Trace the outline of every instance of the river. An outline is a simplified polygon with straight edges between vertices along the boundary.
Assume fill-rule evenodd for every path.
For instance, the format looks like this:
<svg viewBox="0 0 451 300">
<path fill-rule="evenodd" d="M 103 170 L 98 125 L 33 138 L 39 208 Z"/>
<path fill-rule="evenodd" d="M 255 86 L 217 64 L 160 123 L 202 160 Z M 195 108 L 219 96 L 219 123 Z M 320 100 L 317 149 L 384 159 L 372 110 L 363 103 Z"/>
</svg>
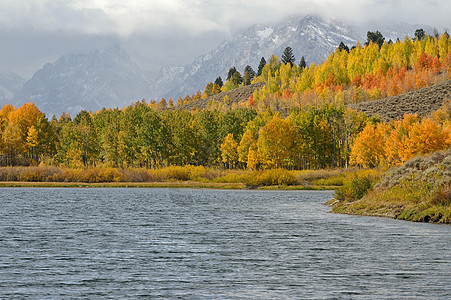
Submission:
<svg viewBox="0 0 451 300">
<path fill-rule="evenodd" d="M 328 191 L 240 191 L 175 189 L 103 189 L 13 188 L 0 190 L 0 298 L 49 299 L 73 298 L 102 299 L 108 298 L 251 299 L 447 299 L 451 299 L 451 226 L 416 223 L 388 219 L 332 214 L 324 203 L 334 195 Z"/>
</svg>

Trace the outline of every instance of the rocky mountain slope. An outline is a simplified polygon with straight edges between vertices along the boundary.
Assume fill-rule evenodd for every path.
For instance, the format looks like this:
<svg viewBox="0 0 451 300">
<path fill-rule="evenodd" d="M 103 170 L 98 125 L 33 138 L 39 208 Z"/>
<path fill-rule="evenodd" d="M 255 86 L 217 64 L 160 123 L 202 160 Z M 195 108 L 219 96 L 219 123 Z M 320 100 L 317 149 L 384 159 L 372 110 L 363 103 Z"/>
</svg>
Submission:
<svg viewBox="0 0 451 300">
<path fill-rule="evenodd" d="M 163 76 L 152 86 L 154 91 L 161 97 L 171 97 L 176 98 L 194 93 L 198 89 L 202 90 L 208 82 L 213 81 L 217 76 L 225 77 L 229 68 L 234 66 L 242 73 L 247 64 L 257 70 L 261 57 L 265 57 L 268 62 L 273 53 L 280 57 L 284 49 L 288 46 L 292 47 L 297 60 L 304 56 L 307 63 L 323 61 L 342 41 L 347 44 L 355 44 L 360 36 L 341 22 L 326 22 L 317 17 L 308 16 L 306 17 L 293 19 L 274 26 L 266 25 L 256 25 L 249 28 L 240 34 L 232 37 L 210 53 L 203 55 L 194 60 L 192 64 L 184 67 L 167 68 L 163 70 Z"/>
<path fill-rule="evenodd" d="M 445 99 L 451 99 L 451 81 L 445 81 L 445 82 L 418 90 L 408 92 L 400 95 L 372 101 L 364 102 L 352 105 L 352 107 L 365 113 L 370 116 L 375 116 L 385 121 L 400 119 L 407 113 L 415 114 L 415 113 L 422 117 L 426 116 L 438 109 L 442 104 Z"/>
<path fill-rule="evenodd" d="M 30 101 L 34 102 L 40 109 L 50 116 L 54 114 L 59 115 L 64 111 L 74 116 L 82 109 L 95 111 L 105 107 L 122 107 L 142 99 L 149 95 L 148 86 L 148 80 L 140 68 L 119 45 L 110 48 L 85 54 L 76 54 L 63 56 L 53 63 L 48 63 L 32 77 L 14 97 L 13 103 L 17 106 Z"/>
<path fill-rule="evenodd" d="M 374 25 L 370 24 L 360 27 L 350 26 L 338 21 L 326 21 L 318 17 L 310 16 L 294 18 L 275 25 L 256 25 L 249 28 L 240 34 L 233 36 L 216 49 L 209 53 L 201 56 L 194 60 L 190 65 L 164 68 L 158 79 L 151 87 L 156 98 L 167 97 L 177 98 L 194 93 L 198 90 L 203 90 L 207 83 L 220 76 L 224 79 L 230 67 L 234 66 L 242 73 L 247 64 L 256 70 L 262 56 L 268 61 L 273 54 L 280 56 L 287 46 L 292 47 L 297 63 L 303 55 L 308 65 L 313 62 L 318 63 L 324 61 L 337 47 L 341 41 L 350 46 L 359 41 L 363 44 L 367 39 L 366 32 L 379 30 L 383 34 L 387 41 L 391 40 L 396 41 L 397 37 L 403 40 L 406 35 L 412 36 L 416 29 L 421 28 L 432 33 L 432 28 L 420 25 L 412 25 L 401 23 L 387 23 L 378 28 Z"/>
<path fill-rule="evenodd" d="M 15 73 L 11 72 L 7 73 L 0 73 L 0 104 L 4 105 L 11 102 L 13 99 L 15 94 L 20 91 L 20 90 L 25 82 L 25 81 L 22 77 Z"/>
<path fill-rule="evenodd" d="M 280 55 L 287 46 L 292 47 L 298 63 L 302 55 L 308 63 L 321 62 L 342 42 L 352 46 L 359 40 L 363 43 L 366 39 L 366 31 L 378 29 L 372 26 L 362 29 L 348 26 L 338 21 L 326 21 L 314 16 L 307 16 L 292 19 L 273 25 L 255 25 L 239 34 L 233 36 L 212 52 L 201 56 L 188 65 L 164 68 L 156 80 L 151 81 L 127 53 L 119 46 L 91 53 L 66 55 L 52 63 L 48 63 L 19 89 L 23 83 L 4 85 L 0 75 L 0 104 L 3 105 L 11 101 L 16 106 L 32 101 L 49 116 L 53 114 L 59 115 L 64 111 L 74 116 L 82 109 L 95 111 L 104 107 L 122 107 L 142 99 L 159 99 L 163 97 L 177 99 L 204 89 L 207 83 L 213 81 L 219 76 L 225 79 L 228 69 L 234 66 L 242 73 L 246 65 L 251 65 L 256 71 L 261 57 L 265 57 L 268 62 L 272 54 Z M 407 34 L 411 35 L 419 25 L 393 24 L 385 24 L 380 30 L 388 40 L 394 40 L 398 37 L 402 39 Z M 427 31 L 431 29 L 422 26 Z"/>
</svg>

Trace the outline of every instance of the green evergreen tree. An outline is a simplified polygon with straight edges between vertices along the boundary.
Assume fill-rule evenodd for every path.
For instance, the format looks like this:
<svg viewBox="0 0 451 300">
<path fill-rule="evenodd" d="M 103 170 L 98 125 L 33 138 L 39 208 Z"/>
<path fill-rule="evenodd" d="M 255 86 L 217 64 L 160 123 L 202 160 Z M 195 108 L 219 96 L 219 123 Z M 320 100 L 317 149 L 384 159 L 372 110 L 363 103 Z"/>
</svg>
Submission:
<svg viewBox="0 0 451 300">
<path fill-rule="evenodd" d="M 266 65 L 266 61 L 264 57 L 262 57 L 260 61 L 257 73 L 257 76 L 260 76 L 262 73 L 262 71 L 265 65 Z"/>
<path fill-rule="evenodd" d="M 349 47 L 342 42 L 339 44 L 338 50 L 339 48 L 339 51 L 343 51 L 344 50 L 348 52 L 349 54 Z"/>
<path fill-rule="evenodd" d="M 250 85 L 251 83 L 251 77 L 249 73 L 249 71 L 245 71 L 243 78 L 243 81 L 244 85 Z"/>
<path fill-rule="evenodd" d="M 293 51 L 291 47 L 286 47 L 284 51 L 283 52 L 281 59 L 284 64 L 285 64 L 289 63 L 292 67 L 295 62 L 295 57 L 293 53 Z"/>
<path fill-rule="evenodd" d="M 414 34 L 415 36 L 413 40 L 416 41 L 416 40 L 421 41 L 426 35 L 425 31 L 422 29 L 417 29 Z"/>
<path fill-rule="evenodd" d="M 364 44 L 369 46 L 370 42 L 377 44 L 379 47 L 380 48 L 384 42 L 385 40 L 385 39 L 381 33 L 379 31 L 373 32 L 368 31 L 367 34 L 367 42 Z"/>
<path fill-rule="evenodd" d="M 218 85 L 220 87 L 224 86 L 223 85 L 223 81 L 221 77 L 217 77 L 214 83 Z"/>
<path fill-rule="evenodd" d="M 252 80 L 255 76 L 256 75 L 254 70 L 253 70 L 251 66 L 247 65 L 244 70 L 244 75 L 247 71 L 249 74 L 250 79 L 252 82 Z"/>
<path fill-rule="evenodd" d="M 229 80 L 237 71 L 235 67 L 233 67 L 229 69 L 227 76 L 227 80 Z"/>
<path fill-rule="evenodd" d="M 231 81 L 236 85 L 240 85 L 243 81 L 243 79 L 241 75 L 237 70 L 236 72 L 234 72 L 231 78 Z"/>
<path fill-rule="evenodd" d="M 299 66 L 302 70 L 303 69 L 307 67 L 304 56 L 302 56 L 300 61 Z"/>
</svg>

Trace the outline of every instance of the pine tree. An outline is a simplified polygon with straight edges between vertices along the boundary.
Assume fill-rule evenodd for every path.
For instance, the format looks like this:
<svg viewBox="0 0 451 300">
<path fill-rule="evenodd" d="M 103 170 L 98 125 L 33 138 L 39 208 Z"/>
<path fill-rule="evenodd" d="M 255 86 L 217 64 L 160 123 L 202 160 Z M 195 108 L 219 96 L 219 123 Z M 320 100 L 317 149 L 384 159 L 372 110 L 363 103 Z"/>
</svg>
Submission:
<svg viewBox="0 0 451 300">
<path fill-rule="evenodd" d="M 365 47 L 366 46 L 370 44 L 370 42 L 377 44 L 380 49 L 385 40 L 385 38 L 379 31 L 373 32 L 368 31 L 367 34 L 367 42 L 365 43 Z"/>
<path fill-rule="evenodd" d="M 218 85 L 220 87 L 224 86 L 223 85 L 223 81 L 221 77 L 220 77 L 216 78 L 216 79 L 214 83 Z"/>
<path fill-rule="evenodd" d="M 306 64 L 304 56 L 302 56 L 299 64 L 299 67 L 302 69 L 306 68 L 307 65 Z"/>
<path fill-rule="evenodd" d="M 230 68 L 227 75 L 227 79 L 225 80 L 229 80 L 237 71 L 235 67 L 231 67 L 233 68 Z"/>
<path fill-rule="evenodd" d="M 243 79 L 241 75 L 237 70 L 236 72 L 234 72 L 230 80 L 236 85 L 238 86 L 239 85 L 243 82 Z"/>
<path fill-rule="evenodd" d="M 293 51 L 291 47 L 286 47 L 284 51 L 283 52 L 281 59 L 284 64 L 289 63 L 292 67 L 295 62 L 295 57 L 293 53 Z"/>
<path fill-rule="evenodd" d="M 339 48 L 339 51 L 343 51 L 344 50 L 348 52 L 349 54 L 349 47 L 342 42 L 339 44 L 338 50 Z"/>
<path fill-rule="evenodd" d="M 260 61 L 257 73 L 257 76 L 260 76 L 262 73 L 262 71 L 265 65 L 266 65 L 266 61 L 264 57 L 262 57 Z"/>
<path fill-rule="evenodd" d="M 243 81 L 244 85 L 250 85 L 251 83 L 251 77 L 248 71 L 245 71 L 243 78 Z"/>
<path fill-rule="evenodd" d="M 251 82 L 252 80 L 255 76 L 256 75 L 254 70 L 253 70 L 251 66 L 247 65 L 244 70 L 244 73 L 248 72 L 250 77 Z"/>
<path fill-rule="evenodd" d="M 415 35 L 414 40 L 415 41 L 421 41 L 426 35 L 425 31 L 422 29 L 417 29 L 414 34 Z"/>
</svg>

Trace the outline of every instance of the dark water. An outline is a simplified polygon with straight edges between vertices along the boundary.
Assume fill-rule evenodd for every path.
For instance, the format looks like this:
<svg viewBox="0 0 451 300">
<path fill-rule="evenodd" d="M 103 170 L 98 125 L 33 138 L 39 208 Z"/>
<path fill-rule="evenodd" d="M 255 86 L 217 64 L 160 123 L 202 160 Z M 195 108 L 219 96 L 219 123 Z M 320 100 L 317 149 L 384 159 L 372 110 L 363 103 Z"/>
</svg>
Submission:
<svg viewBox="0 0 451 300">
<path fill-rule="evenodd" d="M 386 219 L 330 214 L 322 203 L 331 198 L 332 192 L 219 191 L 170 189 L 0 189 L 0 298 L 53 299 L 81 298 L 92 299 L 119 298 L 244 299 L 410 299 L 451 299 L 451 226 L 412 223 Z"/>
</svg>

